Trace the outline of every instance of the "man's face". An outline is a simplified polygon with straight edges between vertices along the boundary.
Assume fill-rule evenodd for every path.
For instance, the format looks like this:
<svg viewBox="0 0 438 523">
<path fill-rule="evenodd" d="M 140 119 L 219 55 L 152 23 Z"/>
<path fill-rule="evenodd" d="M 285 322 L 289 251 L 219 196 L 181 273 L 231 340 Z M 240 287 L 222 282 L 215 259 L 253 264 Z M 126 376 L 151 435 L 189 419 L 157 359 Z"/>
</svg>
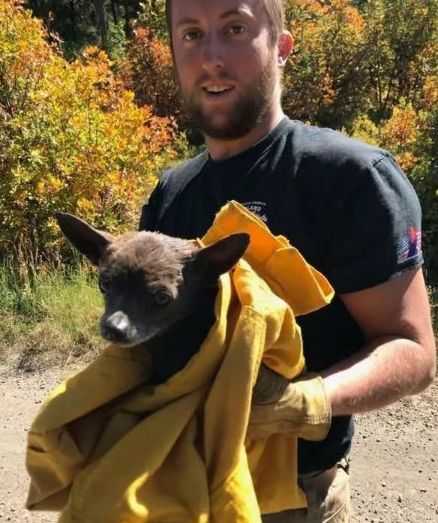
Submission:
<svg viewBox="0 0 438 523">
<path fill-rule="evenodd" d="M 276 88 L 280 80 L 279 69 L 277 63 L 277 47 L 272 45 L 266 13 L 258 0 L 173 0 L 172 5 L 172 36 L 175 65 L 181 90 L 188 110 L 206 136 L 222 140 L 233 140 L 244 136 L 262 120 L 274 105 Z"/>
</svg>

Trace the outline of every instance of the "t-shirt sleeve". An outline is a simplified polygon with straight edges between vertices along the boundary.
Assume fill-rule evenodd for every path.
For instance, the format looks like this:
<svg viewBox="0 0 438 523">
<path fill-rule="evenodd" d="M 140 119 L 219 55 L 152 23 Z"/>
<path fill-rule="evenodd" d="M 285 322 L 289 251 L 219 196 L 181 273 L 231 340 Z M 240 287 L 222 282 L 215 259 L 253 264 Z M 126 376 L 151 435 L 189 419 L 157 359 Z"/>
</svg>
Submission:
<svg viewBox="0 0 438 523">
<path fill-rule="evenodd" d="M 139 230 L 156 231 L 158 226 L 158 218 L 160 206 L 161 196 L 161 185 L 159 182 L 151 194 L 147 202 L 142 206 L 139 226 Z"/>
<path fill-rule="evenodd" d="M 421 208 L 416 194 L 408 179 L 391 155 L 384 153 L 372 162 L 358 164 L 356 168 L 343 173 L 330 191 L 325 222 L 323 226 L 325 241 L 323 271 L 339 294 L 361 290 L 380 284 L 393 278 L 405 271 L 421 265 L 423 261 L 421 245 Z"/>
</svg>

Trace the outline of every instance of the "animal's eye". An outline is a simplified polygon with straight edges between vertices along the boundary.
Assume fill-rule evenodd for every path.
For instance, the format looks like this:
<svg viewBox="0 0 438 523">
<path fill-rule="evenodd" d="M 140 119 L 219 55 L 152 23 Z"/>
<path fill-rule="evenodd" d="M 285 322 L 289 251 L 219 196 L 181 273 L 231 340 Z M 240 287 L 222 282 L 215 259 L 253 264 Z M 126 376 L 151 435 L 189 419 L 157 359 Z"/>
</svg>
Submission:
<svg viewBox="0 0 438 523">
<path fill-rule="evenodd" d="M 100 274 L 98 283 L 100 291 L 104 294 L 106 294 L 108 291 L 110 287 L 110 283 L 111 283 L 109 276 L 104 274 Z"/>
<path fill-rule="evenodd" d="M 172 296 L 168 293 L 164 291 L 160 291 L 154 294 L 154 300 L 157 305 L 161 306 L 165 306 L 169 304 L 172 299 Z"/>
</svg>

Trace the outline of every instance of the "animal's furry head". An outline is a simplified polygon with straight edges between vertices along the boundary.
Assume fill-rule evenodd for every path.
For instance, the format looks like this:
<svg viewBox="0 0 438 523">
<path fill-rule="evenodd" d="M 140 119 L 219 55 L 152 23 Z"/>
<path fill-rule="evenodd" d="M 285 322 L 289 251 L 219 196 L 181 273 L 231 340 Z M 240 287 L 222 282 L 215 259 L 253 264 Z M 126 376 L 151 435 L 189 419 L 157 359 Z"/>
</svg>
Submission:
<svg viewBox="0 0 438 523">
<path fill-rule="evenodd" d="M 57 219 L 64 234 L 78 250 L 88 257 L 91 262 L 99 267 L 99 284 L 105 300 L 105 311 L 100 322 L 101 335 L 107 340 L 125 346 L 134 346 L 148 341 L 168 331 L 181 320 L 212 305 L 212 299 L 217 291 L 217 283 L 220 275 L 230 270 L 243 254 L 249 244 L 249 236 L 243 233 L 229 236 L 208 247 L 201 249 L 192 242 L 148 231 L 131 233 L 115 238 L 105 232 L 98 230 L 73 215 L 58 212 Z"/>
</svg>

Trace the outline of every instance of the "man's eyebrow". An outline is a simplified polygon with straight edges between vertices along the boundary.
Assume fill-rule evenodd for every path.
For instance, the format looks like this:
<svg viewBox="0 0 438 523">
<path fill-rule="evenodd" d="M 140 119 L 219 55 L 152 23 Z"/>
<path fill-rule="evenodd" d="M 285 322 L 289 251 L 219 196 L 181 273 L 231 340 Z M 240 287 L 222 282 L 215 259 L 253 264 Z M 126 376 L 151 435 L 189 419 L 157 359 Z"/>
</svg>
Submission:
<svg viewBox="0 0 438 523">
<path fill-rule="evenodd" d="M 241 9 L 233 9 L 227 11 L 220 15 L 220 19 L 224 19 L 229 17 L 238 15 L 239 16 L 244 16 L 250 18 L 254 17 L 250 13 L 245 10 Z M 195 25 L 200 23 L 198 19 L 190 18 L 182 18 L 182 19 L 178 21 L 177 26 L 178 27 L 185 25 Z"/>
<path fill-rule="evenodd" d="M 252 15 L 247 11 L 243 9 L 233 9 L 228 11 L 227 11 L 220 16 L 221 19 L 227 18 L 231 16 L 236 16 L 236 15 L 248 17 L 252 17 Z"/>
<path fill-rule="evenodd" d="M 184 25 L 194 25 L 200 22 L 199 21 L 199 20 L 191 18 L 184 18 L 180 20 L 179 20 L 177 24 L 177 27 Z"/>
</svg>

